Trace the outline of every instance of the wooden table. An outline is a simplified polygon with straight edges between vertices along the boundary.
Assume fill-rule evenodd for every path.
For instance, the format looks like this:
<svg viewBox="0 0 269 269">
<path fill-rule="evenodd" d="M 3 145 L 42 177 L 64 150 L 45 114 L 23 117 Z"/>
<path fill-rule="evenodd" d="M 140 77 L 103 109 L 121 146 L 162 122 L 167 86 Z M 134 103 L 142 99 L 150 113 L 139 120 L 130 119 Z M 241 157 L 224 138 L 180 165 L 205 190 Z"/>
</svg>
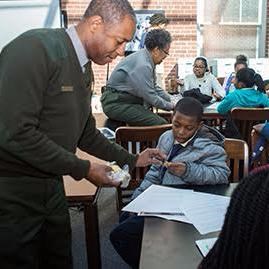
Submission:
<svg viewBox="0 0 269 269">
<path fill-rule="evenodd" d="M 211 233 L 206 235 L 202 235 L 195 229 L 193 225 L 174 221 L 170 221 L 159 218 L 151 218 L 147 217 L 145 221 L 142 245 L 140 261 L 140 269 L 179 269 L 177 268 L 186 269 L 196 269 L 202 259 L 202 256 L 197 248 L 195 244 L 195 240 L 205 238 L 216 237 L 218 233 Z M 229 185 L 201 186 L 195 186 L 193 189 L 200 191 L 230 196 L 237 184 L 233 183 Z"/>
<path fill-rule="evenodd" d="M 85 234 L 88 268 L 95 269 L 101 268 L 101 258 L 100 247 L 99 232 L 98 213 L 97 204 L 98 198 L 100 191 L 100 187 L 97 187 L 85 179 L 80 181 L 76 181 L 69 176 L 64 176 L 64 183 L 66 195 L 68 202 L 70 206 L 82 206 L 84 213 Z M 77 154 L 80 158 L 100 163 L 105 163 L 101 160 L 89 155 L 82 151 L 78 151 Z"/>
</svg>

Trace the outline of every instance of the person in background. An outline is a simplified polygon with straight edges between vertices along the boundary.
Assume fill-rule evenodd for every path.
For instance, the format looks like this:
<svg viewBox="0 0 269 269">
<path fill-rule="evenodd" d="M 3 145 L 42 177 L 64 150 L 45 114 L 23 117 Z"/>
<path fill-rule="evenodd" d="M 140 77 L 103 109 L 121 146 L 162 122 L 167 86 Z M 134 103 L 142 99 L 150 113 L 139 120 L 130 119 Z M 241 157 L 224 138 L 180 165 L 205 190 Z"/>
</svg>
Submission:
<svg viewBox="0 0 269 269">
<path fill-rule="evenodd" d="M 238 60 L 237 60 L 234 65 L 234 72 L 233 72 L 229 75 L 225 77 L 223 85 L 223 89 L 225 90 L 226 94 L 226 95 L 231 92 L 235 90 L 234 82 L 236 73 L 241 69 L 243 68 L 247 68 L 248 66 L 246 61 Z"/>
<path fill-rule="evenodd" d="M 257 166 L 267 163 L 269 164 L 268 154 L 269 146 L 269 122 L 267 121 L 264 123 L 254 125 L 251 133 L 252 149 L 253 149 L 251 157 L 251 163 L 254 167 Z"/>
<path fill-rule="evenodd" d="M 193 66 L 193 74 L 187 75 L 184 79 L 184 91 L 186 91 L 199 88 L 202 94 L 215 97 L 218 100 L 224 97 L 225 96 L 225 92 L 215 76 L 214 75 L 210 73 L 208 65 L 206 58 L 200 56 L 195 59 Z"/>
<path fill-rule="evenodd" d="M 248 66 L 248 60 L 247 56 L 243 55 L 244 54 L 241 54 L 237 55 L 235 59 L 237 63 L 237 61 L 242 61 L 247 63 Z"/>
<path fill-rule="evenodd" d="M 264 89 L 268 97 L 269 97 L 269 80 L 264 80 Z"/>
<path fill-rule="evenodd" d="M 236 89 L 225 97 L 218 106 L 217 109 L 218 113 L 223 114 L 227 114 L 232 108 L 237 107 L 269 107 L 269 99 L 264 92 L 264 83 L 262 77 L 258 74 L 251 68 L 243 68 L 236 73 L 235 82 L 234 82 Z M 258 87 L 255 90 L 255 84 Z"/>
<path fill-rule="evenodd" d="M 169 22 L 169 21 L 165 16 L 163 13 L 154 13 L 150 18 L 149 22 L 150 26 L 142 35 L 139 48 L 144 48 L 145 43 L 145 39 L 148 32 L 155 29 L 165 29 L 165 28 Z M 163 78 L 164 70 L 164 66 L 163 62 L 155 66 L 156 80 L 156 84 L 160 86 L 162 88 L 164 88 Z"/>
<path fill-rule="evenodd" d="M 228 183 L 228 178 L 230 171 L 227 165 L 226 160 L 227 156 L 223 147 L 224 142 L 224 138 L 216 129 L 203 125 L 202 119 L 203 111 L 202 103 L 195 99 L 190 97 L 186 97 L 178 101 L 175 108 L 172 123 L 172 129 L 162 134 L 156 147 L 168 155 L 167 163 L 152 165 L 141 184 L 134 192 L 132 199 L 136 198 L 152 184 L 169 185 L 191 184 L 195 185 Z M 127 263 L 133 268 L 138 268 L 141 246 L 144 222 L 144 217 L 135 215 L 130 215 L 127 211 L 120 216 L 120 224 L 110 233 L 110 239 L 115 249 L 123 259 Z"/>
<path fill-rule="evenodd" d="M 151 106 L 169 111 L 173 110 L 174 106 L 168 93 L 167 93 L 156 84 L 155 67 L 159 64 L 168 56 L 171 42 L 171 36 L 168 31 L 161 29 L 156 29 L 148 32 L 145 43 L 146 47 L 126 57 L 116 66 L 111 75 L 103 92 L 101 99 L 103 110 L 107 117 L 113 120 L 124 122 L 130 125 L 135 126 L 158 125 L 167 123 L 165 119 L 153 112 L 147 107 Z"/>
<path fill-rule="evenodd" d="M 248 177 L 241 181 L 233 193 L 231 199 L 225 218 L 224 224 L 217 240 L 213 247 L 199 265 L 197 269 L 236 269 L 240 268 L 249 269 L 257 268 L 262 269 L 268 268 L 269 248 L 268 250 L 269 240 L 268 230 L 269 224 L 269 166 L 262 171 L 257 173 L 253 173 Z"/>
<path fill-rule="evenodd" d="M 72 268 L 71 239 L 71 229 L 62 176 L 69 175 L 78 180 L 85 178 L 97 186 L 118 186 L 119 182 L 113 180 L 110 174 L 111 168 L 107 165 L 102 165 L 78 158 L 75 153 L 77 147 L 86 152 L 108 161 L 116 160 L 120 166 L 127 164 L 131 167 L 149 165 L 155 158 L 166 158 L 158 151 L 150 149 L 136 156 L 130 154 L 118 145 L 111 143 L 96 129 L 95 121 L 90 109 L 91 82 L 92 78 L 91 62 L 103 65 L 124 54 L 125 44 L 133 37 L 136 21 L 135 14 L 128 0 L 92 0 L 80 22 L 67 30 L 63 29 L 38 29 L 27 31 L 9 43 L 2 51 L 0 55 L 0 176 L 0 258 L 1 268 L 31 269 L 38 268 Z"/>
<path fill-rule="evenodd" d="M 156 13 L 151 16 L 149 21 L 150 27 L 146 29 L 142 35 L 140 42 L 139 48 L 141 49 L 145 47 L 145 39 L 148 32 L 154 29 L 165 29 L 165 28 L 169 22 L 169 21 L 165 16 L 163 13 Z"/>
</svg>

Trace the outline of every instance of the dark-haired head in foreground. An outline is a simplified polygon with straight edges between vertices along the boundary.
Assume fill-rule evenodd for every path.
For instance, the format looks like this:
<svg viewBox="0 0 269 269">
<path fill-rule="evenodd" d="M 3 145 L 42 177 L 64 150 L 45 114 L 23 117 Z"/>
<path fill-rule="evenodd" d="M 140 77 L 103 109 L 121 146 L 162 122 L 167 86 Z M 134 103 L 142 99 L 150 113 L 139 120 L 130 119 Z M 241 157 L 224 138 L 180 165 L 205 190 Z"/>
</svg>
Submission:
<svg viewBox="0 0 269 269">
<path fill-rule="evenodd" d="M 243 180 L 242 181 L 233 193 L 230 204 L 227 211 L 223 227 L 218 239 L 214 246 L 200 264 L 199 269 L 252 269 L 256 268 L 259 269 L 268 268 L 269 260 L 269 170 L 268 170 L 253 174 Z"/>
<path fill-rule="evenodd" d="M 203 106 L 202 105 L 199 101 L 194 98 L 190 97 L 185 97 L 180 100 L 177 103 L 174 109 L 174 113 L 172 121 L 172 127 L 175 140 L 180 143 L 184 143 L 190 139 L 198 130 L 202 125 Z"/>
</svg>

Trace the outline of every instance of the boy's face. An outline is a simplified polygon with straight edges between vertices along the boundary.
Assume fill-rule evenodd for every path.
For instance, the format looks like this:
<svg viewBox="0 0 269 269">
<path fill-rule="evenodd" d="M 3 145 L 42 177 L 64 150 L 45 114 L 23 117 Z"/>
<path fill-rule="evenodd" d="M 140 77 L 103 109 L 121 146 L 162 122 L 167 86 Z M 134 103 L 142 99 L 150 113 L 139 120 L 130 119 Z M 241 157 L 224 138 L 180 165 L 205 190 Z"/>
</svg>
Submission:
<svg viewBox="0 0 269 269">
<path fill-rule="evenodd" d="M 202 123 L 201 121 L 198 121 L 196 117 L 190 116 L 185 115 L 177 111 L 174 115 L 172 121 L 172 127 L 174 138 L 177 142 L 182 143 L 184 143 L 193 136 L 196 131 L 201 127 Z"/>
</svg>

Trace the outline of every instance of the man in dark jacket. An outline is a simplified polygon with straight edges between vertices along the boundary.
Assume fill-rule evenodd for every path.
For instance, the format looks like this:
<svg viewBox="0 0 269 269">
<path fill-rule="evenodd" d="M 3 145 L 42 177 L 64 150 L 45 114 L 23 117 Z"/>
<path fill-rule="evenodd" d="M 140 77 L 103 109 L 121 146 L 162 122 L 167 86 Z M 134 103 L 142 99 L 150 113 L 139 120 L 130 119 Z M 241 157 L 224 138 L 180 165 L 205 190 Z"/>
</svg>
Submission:
<svg viewBox="0 0 269 269">
<path fill-rule="evenodd" d="M 109 175 L 110 167 L 80 159 L 74 154 L 77 147 L 88 153 L 109 161 L 116 160 L 119 165 L 127 164 L 131 167 L 149 165 L 154 157 L 164 157 L 157 151 L 149 150 L 137 156 L 131 155 L 119 146 L 110 142 L 96 129 L 95 122 L 90 109 L 91 81 L 91 61 L 103 65 L 124 54 L 124 46 L 133 36 L 136 21 L 134 11 L 127 0 L 92 0 L 78 26 L 67 29 L 41 29 L 28 31 L 9 43 L 2 51 L 0 57 L 0 243 L 0 261 L 2 268 L 72 268 L 70 224 L 62 179 L 62 175 L 70 175 L 77 180 L 85 178 L 97 185 L 117 186 L 120 182 L 115 182 Z"/>
</svg>

